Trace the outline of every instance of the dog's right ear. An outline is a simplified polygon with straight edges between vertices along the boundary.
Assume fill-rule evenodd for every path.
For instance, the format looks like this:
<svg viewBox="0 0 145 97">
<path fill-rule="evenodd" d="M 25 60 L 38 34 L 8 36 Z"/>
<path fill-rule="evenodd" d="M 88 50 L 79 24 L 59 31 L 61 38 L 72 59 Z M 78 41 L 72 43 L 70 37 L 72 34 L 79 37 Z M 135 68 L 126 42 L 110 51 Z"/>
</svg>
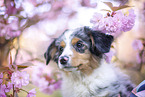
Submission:
<svg viewBox="0 0 145 97">
<path fill-rule="evenodd" d="M 55 41 L 57 40 L 54 40 L 50 45 L 44 55 L 44 56 L 46 60 L 46 65 L 51 61 L 49 60 L 54 59 L 55 54 L 57 50 L 56 46 L 55 45 Z"/>
<path fill-rule="evenodd" d="M 107 53 L 110 51 L 111 45 L 114 39 L 112 35 L 108 35 L 103 33 L 100 31 L 95 31 L 91 29 L 88 27 L 84 27 L 84 32 L 87 33 L 90 38 L 91 42 L 91 44 L 90 51 L 94 54 L 98 56 L 102 56 L 102 54 Z"/>
</svg>

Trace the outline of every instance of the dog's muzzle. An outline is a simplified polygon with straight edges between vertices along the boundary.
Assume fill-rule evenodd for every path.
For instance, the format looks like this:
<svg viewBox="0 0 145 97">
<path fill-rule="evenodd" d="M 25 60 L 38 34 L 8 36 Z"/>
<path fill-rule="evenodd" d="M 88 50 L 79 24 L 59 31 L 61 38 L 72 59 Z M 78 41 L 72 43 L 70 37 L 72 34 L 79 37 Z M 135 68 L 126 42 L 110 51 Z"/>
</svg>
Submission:
<svg viewBox="0 0 145 97">
<path fill-rule="evenodd" d="M 61 56 L 59 59 L 59 68 L 67 71 L 71 71 L 78 70 L 78 68 L 83 64 L 81 64 L 78 66 L 71 66 L 71 64 L 69 62 L 69 57 L 67 56 Z"/>
<path fill-rule="evenodd" d="M 62 65 L 66 65 L 68 63 L 69 59 L 70 58 L 66 56 L 62 56 L 61 58 L 60 56 L 60 62 Z"/>
</svg>

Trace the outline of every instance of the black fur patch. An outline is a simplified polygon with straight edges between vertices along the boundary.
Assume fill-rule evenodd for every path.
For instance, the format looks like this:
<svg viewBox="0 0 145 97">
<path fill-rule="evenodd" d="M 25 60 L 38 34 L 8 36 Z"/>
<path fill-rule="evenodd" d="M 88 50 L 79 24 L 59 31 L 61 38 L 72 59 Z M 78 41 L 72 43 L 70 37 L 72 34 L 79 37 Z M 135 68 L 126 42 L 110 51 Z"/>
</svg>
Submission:
<svg viewBox="0 0 145 97">
<path fill-rule="evenodd" d="M 98 56 L 102 57 L 102 54 L 105 53 L 109 52 L 110 50 L 111 44 L 113 41 L 113 36 L 104 34 L 105 33 L 101 33 L 101 31 L 94 31 L 88 28 L 89 27 L 84 27 L 85 34 L 86 33 L 87 33 L 89 37 L 90 35 L 90 39 L 91 37 L 93 38 L 89 40 L 91 41 L 90 51 L 92 51 L 90 52 Z"/>
<path fill-rule="evenodd" d="M 127 91 L 131 92 L 133 90 L 133 86 L 129 84 L 127 84 L 126 87 Z"/>
<path fill-rule="evenodd" d="M 55 47 L 56 50 L 55 45 L 55 41 L 57 40 L 54 40 L 50 45 L 47 50 L 45 54 L 44 55 L 44 56 L 46 60 L 46 65 L 49 63 L 53 56 L 51 56 L 52 51 Z"/>
</svg>

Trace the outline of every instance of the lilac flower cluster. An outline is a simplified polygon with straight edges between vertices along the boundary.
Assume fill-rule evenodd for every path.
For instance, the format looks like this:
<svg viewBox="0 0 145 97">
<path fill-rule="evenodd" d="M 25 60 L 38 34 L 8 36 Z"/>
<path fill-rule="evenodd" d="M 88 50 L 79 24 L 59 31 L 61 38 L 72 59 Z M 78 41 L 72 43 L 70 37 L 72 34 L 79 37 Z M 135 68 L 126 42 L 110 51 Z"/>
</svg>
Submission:
<svg viewBox="0 0 145 97">
<path fill-rule="evenodd" d="M 10 17 L 7 19 L 1 19 L 0 22 L 0 31 L 1 29 L 0 37 L 5 37 L 5 39 L 8 39 L 6 40 L 11 39 L 17 37 L 21 34 L 21 32 L 19 28 L 19 27 L 18 23 L 19 25 L 18 18 L 16 17 Z"/>
<path fill-rule="evenodd" d="M 22 89 L 22 86 L 27 86 L 29 83 L 29 74 L 27 72 L 23 71 L 18 71 L 17 68 L 13 69 L 10 68 L 13 67 L 17 67 L 15 66 L 10 66 L 10 67 L 9 69 L 4 71 L 5 72 L 0 73 L 0 97 L 8 97 L 6 96 L 14 97 L 16 91 L 17 94 L 19 91 L 23 91 L 27 93 L 27 97 L 35 97 L 36 92 L 35 89 L 33 89 L 28 92 L 27 91 Z M 12 92 L 14 93 L 9 95 L 5 93 L 11 92 L 10 91 L 10 90 L 14 91 Z M 3 76 L 6 75 L 7 75 L 7 77 Z M 12 65 L 11 63 L 10 65 Z"/>
<path fill-rule="evenodd" d="M 142 41 L 143 40 L 136 39 L 132 42 L 132 46 L 135 51 L 137 51 L 136 58 L 138 64 L 145 63 L 145 58 L 144 45 Z"/>
<path fill-rule="evenodd" d="M 128 10 L 129 14 L 130 15 L 125 14 L 121 11 L 120 10 L 111 12 L 112 13 L 108 12 L 106 16 L 103 16 L 103 15 L 99 13 L 95 13 L 93 17 L 90 22 L 93 23 L 93 29 L 96 30 L 100 30 L 104 33 L 112 35 L 116 37 L 120 35 L 122 33 L 120 32 L 125 32 L 131 30 L 133 28 L 135 21 L 135 16 L 134 11 L 135 10 L 132 9 Z"/>
<path fill-rule="evenodd" d="M 46 66 L 40 65 L 42 66 L 36 66 L 34 69 L 32 76 L 32 80 L 33 84 L 37 86 L 38 88 L 39 86 L 40 91 L 42 91 L 44 93 L 48 94 L 52 94 L 55 90 L 59 89 L 61 85 L 61 81 L 60 78 L 61 78 L 59 74 L 52 74 L 52 73 L 47 71 L 46 73 L 45 70 Z"/>
<path fill-rule="evenodd" d="M 0 15 L 1 19 L 0 20 L 0 31 L 1 31 L 0 33 L 0 37 L 3 37 L 7 40 L 12 39 L 19 36 L 21 33 L 19 25 L 20 23 L 19 21 L 20 17 L 16 14 L 20 13 L 18 12 L 22 10 L 20 7 L 16 7 L 16 3 L 15 0 L 5 0 L 7 1 L 2 0 L 1 4 L 0 5 L 0 13 L 1 11 Z"/>
<path fill-rule="evenodd" d="M 114 50 L 110 50 L 110 52 L 106 53 L 105 54 L 105 59 L 107 63 L 110 63 L 112 59 L 113 55 L 114 57 L 116 53 Z"/>
</svg>

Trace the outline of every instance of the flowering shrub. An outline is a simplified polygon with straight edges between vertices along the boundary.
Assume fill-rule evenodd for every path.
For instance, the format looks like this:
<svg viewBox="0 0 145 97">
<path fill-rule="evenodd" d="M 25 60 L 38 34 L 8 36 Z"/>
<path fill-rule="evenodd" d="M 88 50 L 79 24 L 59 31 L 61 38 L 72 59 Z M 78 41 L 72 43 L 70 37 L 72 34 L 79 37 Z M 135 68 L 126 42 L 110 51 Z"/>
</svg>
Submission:
<svg viewBox="0 0 145 97">
<path fill-rule="evenodd" d="M 11 39 L 17 37 L 21 34 L 21 31 L 19 29 L 18 22 L 18 18 L 16 17 L 10 17 L 6 20 L 7 19 L 0 20 L 0 28 L 1 30 L 0 37 L 6 37 L 4 38 L 8 40 L 9 39 Z"/>
<path fill-rule="evenodd" d="M 99 30 L 103 32 L 104 33 L 108 33 L 106 34 L 112 35 L 116 37 L 117 37 L 123 32 L 125 32 L 131 30 L 133 28 L 135 21 L 135 17 L 134 10 L 132 9 L 129 10 L 129 15 L 125 14 L 120 10 L 106 12 L 108 13 L 104 16 L 103 15 L 99 13 L 95 13 L 93 17 L 90 22 L 93 23 L 93 29 L 95 30 Z"/>
<path fill-rule="evenodd" d="M 61 78 L 59 74 L 60 73 L 52 73 L 51 70 L 50 70 L 46 72 L 45 71 L 46 66 L 41 65 L 39 66 L 34 67 L 34 70 L 32 74 L 32 80 L 33 84 L 37 86 L 37 88 L 38 86 L 41 92 L 42 90 L 42 92 L 47 94 L 51 94 L 56 90 L 60 88 L 61 84 Z"/>
<path fill-rule="evenodd" d="M 115 56 L 115 51 L 114 50 L 110 50 L 110 52 L 106 53 L 105 54 L 105 59 L 107 63 L 110 63 L 112 59 L 113 56 Z"/>
<path fill-rule="evenodd" d="M 29 92 L 23 89 L 22 90 L 22 86 L 27 86 L 29 83 L 29 74 L 25 71 L 20 71 L 16 68 L 18 68 L 17 66 L 12 64 L 12 60 L 10 57 L 10 63 L 9 68 L 4 68 L 4 70 L 1 74 L 0 72 L 0 97 L 5 97 L 9 96 L 11 97 L 15 97 L 15 94 L 21 92 L 19 91 L 23 91 L 27 93 L 27 97 L 34 97 L 36 93 L 35 89 L 30 90 Z M 10 92 L 11 89 L 13 92 L 13 94 L 8 94 L 6 93 Z"/>
<path fill-rule="evenodd" d="M 4 55 L 9 53 L 11 49 L 12 49 L 14 45 L 12 44 L 13 40 L 20 36 L 25 29 L 33 25 L 34 25 L 40 21 L 47 20 L 47 22 L 51 22 L 54 26 L 44 24 L 39 27 L 44 30 L 45 29 L 41 27 L 45 25 L 45 26 L 47 30 L 45 30 L 49 33 L 48 35 L 52 36 L 54 35 L 50 35 L 50 33 L 57 32 L 59 32 L 58 27 L 62 30 L 66 29 L 70 22 L 76 20 L 78 21 L 74 23 L 77 24 L 79 19 L 83 18 L 83 21 L 85 21 L 83 14 L 82 13 L 81 18 L 77 19 L 77 15 L 80 9 L 85 8 L 85 7 L 89 9 L 89 7 L 94 8 L 94 11 L 97 4 L 95 3 L 91 3 L 91 0 L 77 0 L 79 1 L 73 0 L 23 0 L 1 0 L 0 3 L 0 38 L 0 65 L 1 67 L 1 63 L 4 59 L 8 59 Z M 100 30 L 104 33 L 112 35 L 116 38 L 122 34 L 122 32 L 126 32 L 129 31 L 133 28 L 135 21 L 135 17 L 134 11 L 133 9 L 129 9 L 127 13 L 123 13 L 122 9 L 130 6 L 125 5 L 117 7 L 112 7 L 114 6 L 110 3 L 108 2 L 104 2 L 111 8 L 111 12 L 110 10 L 105 10 L 107 11 L 105 15 L 99 13 L 95 13 L 93 17 L 90 21 L 93 25 L 92 29 L 96 30 Z M 0 97 L 5 97 L 7 96 L 14 97 L 17 92 L 18 94 L 21 90 L 22 91 L 27 93 L 27 97 L 30 97 L 35 96 L 36 92 L 35 89 L 33 89 L 29 91 L 23 89 L 22 90 L 23 86 L 27 86 L 31 81 L 30 75 L 25 71 L 20 70 L 18 65 L 12 64 L 12 62 L 11 62 L 8 68 L 4 68 L 0 74 Z M 61 77 L 58 73 L 54 72 L 53 74 L 51 70 L 47 70 L 50 72 L 45 72 L 44 68 L 47 68 L 44 66 L 35 66 L 32 75 L 32 83 L 39 88 L 41 92 L 48 94 L 52 94 L 55 90 L 59 89 L 61 85 Z M 138 39 L 134 41 L 132 45 L 134 49 L 137 53 L 136 56 L 137 64 L 141 64 L 140 66 L 145 63 L 145 51 L 144 53 L 145 41 L 142 39 Z M 112 51 L 112 48 L 110 52 L 105 54 L 105 58 L 108 63 L 110 63 L 112 59 L 113 56 L 117 56 L 117 49 L 113 50 Z M 59 23 L 59 22 L 54 20 L 58 20 L 59 19 L 60 20 L 61 24 L 66 25 L 63 27 L 57 26 L 55 22 Z M 16 53 L 17 54 L 19 49 L 19 45 Z M 28 56 L 21 54 L 25 57 L 29 57 Z M 3 63 L 7 65 L 4 61 Z M 85 15 L 86 13 L 88 14 L 86 10 Z M 17 57 L 14 59 L 17 60 Z M 10 42 L 10 46 L 8 46 L 9 44 Z M 61 18 L 64 17 L 65 19 Z M 8 50 L 8 52 L 5 51 Z M 43 65 L 45 64 L 40 64 Z"/>
<path fill-rule="evenodd" d="M 145 63 L 145 51 L 144 53 L 145 45 L 145 40 L 143 39 L 136 39 L 132 42 L 132 46 L 135 51 L 137 51 L 136 58 L 138 64 L 142 64 L 141 65 Z"/>
<path fill-rule="evenodd" d="M 117 7 L 113 7 L 113 4 L 109 2 L 103 2 L 110 7 L 111 11 L 109 10 L 104 10 L 107 11 L 106 15 L 104 16 L 100 13 L 95 13 L 93 17 L 90 21 L 93 25 L 92 29 L 95 30 L 99 30 L 104 33 L 111 35 L 112 35 L 116 38 L 115 39 L 123 33 L 121 32 L 126 32 L 131 30 L 133 27 L 135 23 L 135 18 L 136 16 L 133 9 L 129 9 L 127 13 L 122 13 L 124 12 L 120 9 L 126 8 L 131 6 L 129 6 L 125 5 Z M 139 51 L 136 56 L 137 62 L 139 65 L 140 63 L 141 67 L 144 62 L 144 56 L 145 58 L 144 51 L 144 46 L 141 40 L 134 40 L 132 44 L 132 46 L 134 50 L 138 50 Z M 110 52 L 105 54 L 105 56 L 106 62 L 110 63 L 112 59 L 113 55 L 114 56 L 118 59 L 116 53 L 115 55 L 115 51 L 110 50 Z M 116 39 L 115 41 L 117 41 Z"/>
</svg>

